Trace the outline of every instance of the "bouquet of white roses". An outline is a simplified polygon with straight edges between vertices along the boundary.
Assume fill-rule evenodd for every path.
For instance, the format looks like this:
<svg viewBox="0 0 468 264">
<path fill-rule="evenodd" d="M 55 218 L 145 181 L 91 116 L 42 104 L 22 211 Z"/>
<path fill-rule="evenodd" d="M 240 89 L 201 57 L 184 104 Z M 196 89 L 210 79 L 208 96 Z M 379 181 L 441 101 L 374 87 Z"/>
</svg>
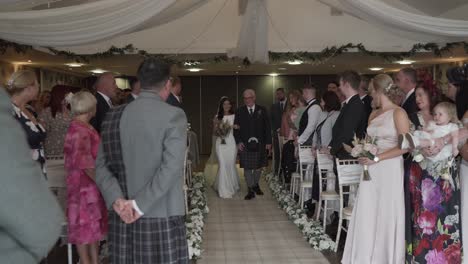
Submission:
<svg viewBox="0 0 468 264">
<path fill-rule="evenodd" d="M 353 157 L 358 158 L 363 157 L 368 158 L 373 161 L 378 152 L 378 148 L 376 144 L 376 138 L 371 137 L 367 136 L 363 139 L 359 139 L 355 136 L 353 142 L 352 140 L 353 147 L 350 146 L 346 144 L 343 144 L 346 151 L 348 151 Z M 371 179 L 368 170 L 368 166 L 364 164 L 364 172 L 363 179 L 364 181 L 368 181 Z"/>
<path fill-rule="evenodd" d="M 228 122 L 224 121 L 219 123 L 218 123 L 215 130 L 215 134 L 216 136 L 221 138 L 221 144 L 226 144 L 226 140 L 225 142 L 226 137 L 230 132 L 232 128 L 232 127 Z"/>
</svg>

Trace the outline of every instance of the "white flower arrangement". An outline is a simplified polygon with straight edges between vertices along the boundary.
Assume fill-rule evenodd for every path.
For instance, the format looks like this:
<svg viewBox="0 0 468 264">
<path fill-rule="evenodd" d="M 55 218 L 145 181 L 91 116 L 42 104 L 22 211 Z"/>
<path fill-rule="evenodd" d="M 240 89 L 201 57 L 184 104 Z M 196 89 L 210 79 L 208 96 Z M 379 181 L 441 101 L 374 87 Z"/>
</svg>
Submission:
<svg viewBox="0 0 468 264">
<path fill-rule="evenodd" d="M 209 209 L 207 205 L 206 186 L 205 178 L 202 173 L 195 173 L 192 179 L 193 183 L 192 188 L 189 194 L 190 205 L 190 209 L 186 217 L 186 232 L 189 254 L 189 258 L 195 260 L 200 258 L 201 254 L 202 237 L 204 225 L 205 215 L 209 213 Z"/>
<path fill-rule="evenodd" d="M 290 220 L 300 229 L 308 243 L 315 249 L 320 251 L 325 250 L 334 250 L 337 244 L 326 234 L 325 234 L 321 223 L 308 218 L 304 210 L 300 209 L 296 202 L 286 189 L 284 189 L 279 183 L 278 178 L 270 174 L 266 175 L 266 179 L 269 184 L 272 194 L 277 200 L 280 206 L 288 215 Z"/>
</svg>

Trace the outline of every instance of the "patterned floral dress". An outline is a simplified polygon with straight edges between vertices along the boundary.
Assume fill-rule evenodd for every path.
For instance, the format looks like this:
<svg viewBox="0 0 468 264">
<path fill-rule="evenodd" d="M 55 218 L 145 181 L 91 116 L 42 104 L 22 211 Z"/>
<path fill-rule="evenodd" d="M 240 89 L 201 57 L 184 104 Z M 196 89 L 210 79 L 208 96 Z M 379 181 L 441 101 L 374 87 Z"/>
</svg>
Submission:
<svg viewBox="0 0 468 264">
<path fill-rule="evenodd" d="M 460 188 L 458 174 L 455 161 L 450 167 L 447 161 L 432 162 L 426 160 L 420 163 L 413 161 L 408 166 L 407 171 L 409 178 L 409 188 L 411 204 L 412 243 L 408 243 L 407 248 L 407 257 L 407 263 L 450 264 L 457 264 L 461 263 L 461 254 L 460 205 Z"/>
<path fill-rule="evenodd" d="M 40 164 L 42 171 L 46 178 L 46 160 L 44 152 L 44 143 L 46 136 L 46 131 L 44 127 L 40 124 L 36 124 L 18 107 L 14 104 L 12 104 L 13 114 L 14 118 L 18 120 L 26 134 L 27 141 L 29 146 L 31 150 L 32 159 L 36 161 Z M 35 115 L 34 111 L 32 115 Z"/>
<path fill-rule="evenodd" d="M 55 113 L 57 114 L 53 118 L 50 107 L 42 111 L 40 115 L 40 119 L 44 121 L 47 131 L 47 136 L 45 140 L 45 153 L 48 158 L 51 156 L 63 156 L 64 142 L 65 137 L 72 118 L 70 115 L 65 115 L 59 112 Z"/>
<path fill-rule="evenodd" d="M 88 176 L 85 172 L 86 169 L 94 169 L 100 139 L 98 134 L 90 125 L 74 120 L 70 125 L 66 136 L 64 145 L 65 165 L 67 172 L 67 211 L 69 242 L 73 244 L 87 244 L 99 241 L 105 236 L 108 230 L 107 213 L 104 201 L 98 188 L 93 179 Z"/>
</svg>

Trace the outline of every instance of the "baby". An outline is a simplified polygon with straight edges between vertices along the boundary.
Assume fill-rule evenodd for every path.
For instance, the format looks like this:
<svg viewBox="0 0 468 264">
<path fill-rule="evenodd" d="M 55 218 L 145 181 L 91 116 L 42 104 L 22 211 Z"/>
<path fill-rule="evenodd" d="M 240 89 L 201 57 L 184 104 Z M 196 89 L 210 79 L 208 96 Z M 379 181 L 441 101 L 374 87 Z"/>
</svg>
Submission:
<svg viewBox="0 0 468 264">
<path fill-rule="evenodd" d="M 447 102 L 441 102 L 434 107 L 434 121 L 429 122 L 423 130 L 417 130 L 412 134 L 408 133 L 404 135 L 399 135 L 399 145 L 401 149 L 409 149 L 429 147 L 435 144 L 435 139 L 443 137 L 449 134 L 451 134 L 452 139 L 451 144 L 446 144 L 439 153 L 434 156 L 426 158 L 432 161 L 439 161 L 446 160 L 452 156 L 458 155 L 458 139 L 459 121 L 457 117 L 456 107 L 454 104 Z"/>
</svg>

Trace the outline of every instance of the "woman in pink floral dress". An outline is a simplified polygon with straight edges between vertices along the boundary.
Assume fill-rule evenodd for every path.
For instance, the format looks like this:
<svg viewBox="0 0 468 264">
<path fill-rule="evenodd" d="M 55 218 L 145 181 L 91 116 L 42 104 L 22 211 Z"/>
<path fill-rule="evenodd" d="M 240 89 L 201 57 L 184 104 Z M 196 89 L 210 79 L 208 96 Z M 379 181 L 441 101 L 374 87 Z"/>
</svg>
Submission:
<svg viewBox="0 0 468 264">
<path fill-rule="evenodd" d="M 107 222 L 107 212 L 104 201 L 95 182 L 95 161 L 100 139 L 98 134 L 88 122 L 95 115 L 96 107 L 96 100 L 93 95 L 88 92 L 80 92 L 72 96 L 71 103 L 71 109 L 74 116 L 67 133 L 64 145 L 65 167 L 67 171 L 67 214 L 69 243 L 76 244 L 81 264 L 99 264 L 99 259 L 98 252 L 99 242 L 106 234 L 108 229 Z"/>
</svg>

